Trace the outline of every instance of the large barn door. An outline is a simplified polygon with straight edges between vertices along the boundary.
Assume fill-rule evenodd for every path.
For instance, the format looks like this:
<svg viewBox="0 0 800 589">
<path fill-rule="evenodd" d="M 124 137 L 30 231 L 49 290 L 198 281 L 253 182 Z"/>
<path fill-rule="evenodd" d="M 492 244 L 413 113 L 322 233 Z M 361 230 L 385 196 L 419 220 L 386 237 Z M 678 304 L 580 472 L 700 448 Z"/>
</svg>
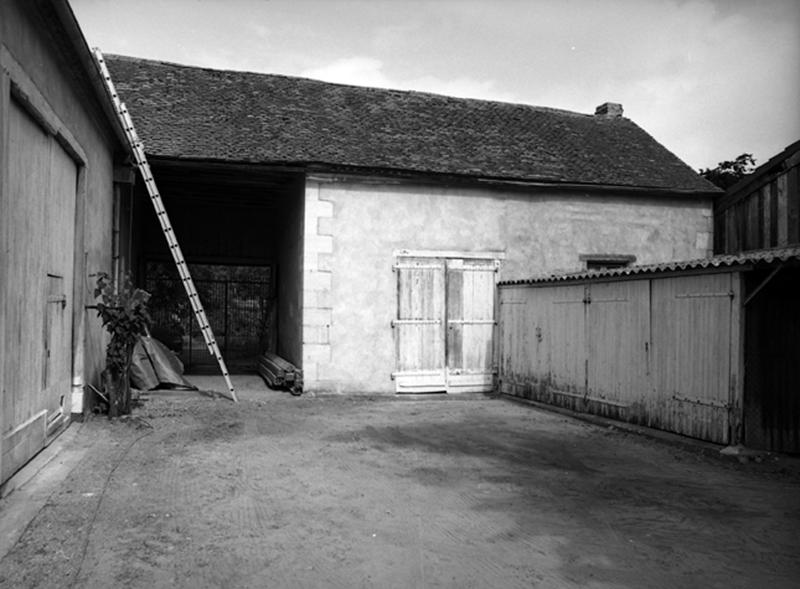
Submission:
<svg viewBox="0 0 800 589">
<path fill-rule="evenodd" d="M 395 267 L 397 275 L 397 317 L 392 323 L 395 333 L 397 369 L 394 374 L 397 392 L 429 392 L 446 390 L 445 346 L 444 333 L 445 305 L 445 265 L 443 259 L 421 258 L 401 258 Z"/>
<path fill-rule="evenodd" d="M 495 321 L 494 316 L 495 274 L 496 266 L 494 260 L 479 259 L 475 260 L 451 259 L 447 261 L 447 379 L 448 391 L 462 391 L 483 392 L 490 391 L 493 386 L 492 348 Z"/>
<path fill-rule="evenodd" d="M 8 121 L 8 165 L 6 185 L 7 195 L 2 207 L 4 280 L 0 287 L 3 322 L 2 332 L 4 356 L 0 382 L 3 392 L 3 404 L 0 418 L 2 453 L 0 480 L 5 480 L 45 445 L 48 427 L 60 417 L 63 404 L 70 392 L 72 349 L 72 308 L 75 213 L 78 167 L 53 137 L 46 133 L 12 98 L 9 102 Z"/>
</svg>

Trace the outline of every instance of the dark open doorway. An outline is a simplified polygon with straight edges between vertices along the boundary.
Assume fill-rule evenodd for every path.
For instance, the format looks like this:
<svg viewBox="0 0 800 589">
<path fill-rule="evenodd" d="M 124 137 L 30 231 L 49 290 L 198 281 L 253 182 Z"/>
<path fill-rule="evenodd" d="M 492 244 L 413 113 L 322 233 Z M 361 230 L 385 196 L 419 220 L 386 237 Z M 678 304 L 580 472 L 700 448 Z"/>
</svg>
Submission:
<svg viewBox="0 0 800 589">
<path fill-rule="evenodd" d="M 153 173 L 216 340 L 229 369 L 233 373 L 255 371 L 258 355 L 271 350 L 298 363 L 301 326 L 297 310 L 301 294 L 303 197 L 304 175 L 284 170 L 278 171 L 265 166 L 153 159 Z M 136 185 L 138 196 L 134 209 L 136 267 L 139 281 L 152 295 L 153 335 L 178 354 L 189 372 L 218 371 L 216 360 L 209 354 L 195 321 L 163 235 L 141 186 Z"/>
</svg>

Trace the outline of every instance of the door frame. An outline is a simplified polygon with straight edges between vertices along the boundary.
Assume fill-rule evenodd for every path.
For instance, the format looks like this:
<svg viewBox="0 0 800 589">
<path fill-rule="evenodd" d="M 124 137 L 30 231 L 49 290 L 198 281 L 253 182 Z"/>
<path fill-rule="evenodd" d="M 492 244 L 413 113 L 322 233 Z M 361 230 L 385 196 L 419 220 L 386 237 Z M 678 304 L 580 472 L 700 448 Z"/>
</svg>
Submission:
<svg viewBox="0 0 800 589">
<path fill-rule="evenodd" d="M 85 235 L 85 213 L 87 192 L 86 179 L 88 157 L 79 141 L 75 138 L 23 67 L 4 45 L 0 45 L 0 209 L 11 197 L 7 180 L 9 163 L 8 154 L 10 104 L 12 100 L 35 121 L 45 134 L 53 138 L 73 161 L 76 167 L 76 178 L 74 212 L 74 229 L 72 238 L 73 276 L 71 292 L 65 294 L 72 297 L 72 315 L 68 322 L 70 348 L 69 352 L 70 388 L 55 415 L 44 414 L 44 433 L 43 442 L 45 446 L 66 427 L 75 409 L 82 410 L 83 392 L 84 358 L 83 351 L 86 290 L 80 276 L 86 276 Z M 5 339 L 6 321 L 4 307 L 0 305 L 0 374 L 6 354 L 2 347 Z M 4 446 L 3 442 L 4 434 L 0 431 L 0 472 L 8 467 L 3 465 Z M 6 237 L 4 225 L 0 221 L 0 243 L 4 243 Z M 6 282 L 2 264 L 0 264 L 0 285 Z M 34 418 L 39 419 L 40 412 L 16 428 L 22 427 Z M 0 390 L 0 396 L 10 393 Z"/>
</svg>

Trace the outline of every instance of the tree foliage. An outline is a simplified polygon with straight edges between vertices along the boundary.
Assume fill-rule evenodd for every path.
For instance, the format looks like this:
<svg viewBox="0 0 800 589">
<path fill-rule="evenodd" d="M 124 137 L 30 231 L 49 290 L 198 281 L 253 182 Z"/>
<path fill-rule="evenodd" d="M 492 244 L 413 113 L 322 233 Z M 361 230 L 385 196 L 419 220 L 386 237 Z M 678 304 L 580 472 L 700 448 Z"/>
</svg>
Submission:
<svg viewBox="0 0 800 589">
<path fill-rule="evenodd" d="M 700 175 L 719 187 L 726 190 L 737 182 L 742 178 L 752 172 L 755 165 L 755 160 L 752 155 L 753 154 L 745 153 L 740 155 L 733 160 L 720 162 L 715 168 L 708 168 L 699 170 Z"/>
</svg>

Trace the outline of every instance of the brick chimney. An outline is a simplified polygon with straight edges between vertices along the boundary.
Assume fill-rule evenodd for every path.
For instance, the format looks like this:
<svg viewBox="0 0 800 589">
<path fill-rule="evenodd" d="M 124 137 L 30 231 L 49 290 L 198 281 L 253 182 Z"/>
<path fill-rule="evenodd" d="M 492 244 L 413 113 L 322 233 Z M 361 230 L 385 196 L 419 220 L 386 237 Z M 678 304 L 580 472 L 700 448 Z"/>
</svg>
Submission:
<svg viewBox="0 0 800 589">
<path fill-rule="evenodd" d="M 623 113 L 623 109 L 622 105 L 618 103 L 606 102 L 596 107 L 595 116 L 603 116 L 609 118 L 614 118 L 621 117 Z"/>
</svg>

